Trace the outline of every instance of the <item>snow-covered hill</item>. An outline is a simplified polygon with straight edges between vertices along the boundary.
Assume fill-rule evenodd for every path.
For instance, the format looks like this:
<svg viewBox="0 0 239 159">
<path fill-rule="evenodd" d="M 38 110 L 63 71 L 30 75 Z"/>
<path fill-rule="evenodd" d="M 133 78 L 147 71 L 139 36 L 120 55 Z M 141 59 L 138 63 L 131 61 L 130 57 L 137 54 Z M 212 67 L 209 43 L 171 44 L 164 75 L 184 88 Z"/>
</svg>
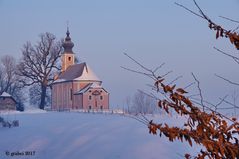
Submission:
<svg viewBox="0 0 239 159">
<path fill-rule="evenodd" d="M 171 143 L 163 137 L 150 135 L 146 126 L 136 120 L 124 116 L 114 115 L 74 113 L 72 112 L 48 112 L 44 113 L 0 114 L 9 120 L 14 119 L 18 119 L 20 122 L 20 127 L 8 128 L 0 127 L 0 158 L 3 159 L 19 158 L 23 159 L 27 158 L 32 159 L 109 159 L 167 159 L 183 158 L 184 153 L 188 152 L 192 153 L 194 148 L 190 148 L 187 144 L 183 144 L 180 142 Z M 174 117 L 173 122 L 177 123 L 180 120 Z M 166 120 L 166 117 L 159 117 L 159 120 Z M 26 151 L 29 151 L 26 156 Z"/>
</svg>

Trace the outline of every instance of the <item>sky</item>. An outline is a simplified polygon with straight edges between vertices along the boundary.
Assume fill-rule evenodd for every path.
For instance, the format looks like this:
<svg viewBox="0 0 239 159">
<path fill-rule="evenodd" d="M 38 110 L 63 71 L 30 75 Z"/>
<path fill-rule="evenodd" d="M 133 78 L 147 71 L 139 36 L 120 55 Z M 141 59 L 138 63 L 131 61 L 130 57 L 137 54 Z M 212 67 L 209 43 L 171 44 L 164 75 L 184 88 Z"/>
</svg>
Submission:
<svg viewBox="0 0 239 159">
<path fill-rule="evenodd" d="M 151 90 L 146 86 L 153 83 L 146 77 L 129 72 L 119 66 L 140 70 L 140 68 L 122 53 L 127 53 L 147 67 L 151 69 L 155 68 L 161 64 L 165 63 L 164 67 L 159 70 L 159 74 L 163 74 L 170 70 L 174 71 L 167 78 L 168 82 L 181 75 L 184 77 L 175 82 L 179 87 L 183 87 L 194 81 L 191 75 L 191 71 L 195 74 L 200 82 L 205 99 L 217 102 L 218 98 L 228 94 L 231 96 L 232 92 L 239 89 L 214 76 L 215 72 L 216 73 L 239 83 L 238 72 L 238 65 L 229 58 L 221 54 L 213 49 L 214 45 L 226 52 L 234 54 L 238 53 L 227 39 L 215 40 L 215 33 L 207 27 L 207 22 L 193 15 L 181 8 L 175 5 L 174 2 L 180 3 L 196 11 L 195 7 L 192 0 L 167 0 L 162 1 L 156 0 L 88 0 L 43 0 L 39 1 L 33 0 L 0 0 L 0 17 L 1 21 L 0 26 L 0 56 L 11 55 L 20 59 L 22 46 L 28 41 L 36 44 L 40 33 L 49 32 L 53 33 L 59 39 L 64 38 L 68 21 L 72 40 L 75 45 L 73 49 L 80 61 L 87 62 L 102 81 L 105 88 L 110 94 L 110 103 L 111 107 L 123 107 L 127 96 L 131 96 L 139 89 L 149 92 Z M 197 2 L 210 18 L 229 29 L 234 29 L 239 25 L 218 17 L 223 16 L 233 19 L 239 20 L 239 0 L 233 0 L 225 1 L 221 0 L 201 0 Z M 189 89 L 193 94 L 197 93 L 196 87 Z"/>
</svg>

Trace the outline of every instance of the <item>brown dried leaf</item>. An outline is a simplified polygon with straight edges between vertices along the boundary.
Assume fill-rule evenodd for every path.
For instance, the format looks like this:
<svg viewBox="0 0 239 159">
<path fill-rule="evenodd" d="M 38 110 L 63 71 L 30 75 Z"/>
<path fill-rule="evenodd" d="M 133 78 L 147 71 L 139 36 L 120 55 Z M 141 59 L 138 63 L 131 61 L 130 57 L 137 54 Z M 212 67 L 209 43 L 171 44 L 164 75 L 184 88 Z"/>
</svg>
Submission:
<svg viewBox="0 0 239 159">
<path fill-rule="evenodd" d="M 189 154 L 185 154 L 185 156 L 183 156 L 187 159 L 190 159 L 191 157 L 191 155 Z"/>
<path fill-rule="evenodd" d="M 171 88 L 172 92 L 175 88 L 176 86 L 176 84 L 172 86 Z"/>
<path fill-rule="evenodd" d="M 216 37 L 217 40 L 220 34 L 219 32 L 221 31 L 217 30 Z"/>
<path fill-rule="evenodd" d="M 212 23 L 209 23 L 209 28 L 212 29 L 213 27 Z"/>
<path fill-rule="evenodd" d="M 171 87 L 168 85 L 167 84 L 164 88 L 164 92 L 167 93 L 167 92 L 171 92 Z"/>
<path fill-rule="evenodd" d="M 192 106 L 192 102 L 187 98 L 185 98 L 184 97 L 183 102 L 189 106 Z"/>
<path fill-rule="evenodd" d="M 186 92 L 184 89 L 180 88 L 179 88 L 175 90 L 177 91 L 177 92 L 182 94 L 187 93 L 189 92 Z"/>
<path fill-rule="evenodd" d="M 220 36 L 223 37 L 224 35 L 224 31 L 221 27 L 220 32 Z"/>
<path fill-rule="evenodd" d="M 158 102 L 158 107 L 162 108 L 162 101 L 160 99 Z"/>
</svg>

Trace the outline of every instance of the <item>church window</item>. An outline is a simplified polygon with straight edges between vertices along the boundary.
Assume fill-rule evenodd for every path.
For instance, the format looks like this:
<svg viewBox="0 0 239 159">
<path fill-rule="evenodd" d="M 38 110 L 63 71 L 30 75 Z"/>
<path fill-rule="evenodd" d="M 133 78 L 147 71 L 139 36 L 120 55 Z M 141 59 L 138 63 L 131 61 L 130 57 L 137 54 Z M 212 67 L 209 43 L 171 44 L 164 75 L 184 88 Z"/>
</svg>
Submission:
<svg viewBox="0 0 239 159">
<path fill-rule="evenodd" d="M 91 106 L 89 106 L 89 110 L 91 110 Z"/>
<path fill-rule="evenodd" d="M 71 61 L 71 57 L 68 57 L 68 60 Z"/>
<path fill-rule="evenodd" d="M 103 96 L 100 96 L 100 100 L 103 100 Z"/>
<path fill-rule="evenodd" d="M 89 100 L 93 99 L 92 98 L 91 94 L 89 97 Z"/>
</svg>

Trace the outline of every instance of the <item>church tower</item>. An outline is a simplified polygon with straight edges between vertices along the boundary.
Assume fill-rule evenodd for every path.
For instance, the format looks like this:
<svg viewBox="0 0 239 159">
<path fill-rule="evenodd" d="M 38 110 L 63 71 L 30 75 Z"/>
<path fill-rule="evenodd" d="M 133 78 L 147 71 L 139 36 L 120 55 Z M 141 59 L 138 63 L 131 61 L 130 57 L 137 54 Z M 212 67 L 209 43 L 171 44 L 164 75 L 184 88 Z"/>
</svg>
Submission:
<svg viewBox="0 0 239 159">
<path fill-rule="evenodd" d="M 74 54 L 72 50 L 73 46 L 74 48 L 74 43 L 71 41 L 69 29 L 67 26 L 67 30 L 66 35 L 67 35 L 63 44 L 64 51 L 61 57 L 62 63 L 61 73 L 62 72 L 64 72 L 69 66 L 74 65 L 75 57 L 74 59 Z"/>
</svg>

